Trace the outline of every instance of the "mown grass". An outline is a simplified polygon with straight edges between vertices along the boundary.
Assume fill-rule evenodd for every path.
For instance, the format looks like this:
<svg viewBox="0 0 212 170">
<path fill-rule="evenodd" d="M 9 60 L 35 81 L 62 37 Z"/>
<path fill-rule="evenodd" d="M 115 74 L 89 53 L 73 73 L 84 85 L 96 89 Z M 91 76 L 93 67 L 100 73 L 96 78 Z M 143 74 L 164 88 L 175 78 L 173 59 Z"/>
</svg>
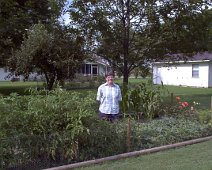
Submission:
<svg viewBox="0 0 212 170">
<path fill-rule="evenodd" d="M 36 88 L 41 87 L 43 86 L 43 82 L 24 82 L 20 81 L 16 82 L 6 81 L 0 81 L 0 94 L 4 95 L 8 95 L 12 93 L 17 93 L 21 95 L 28 94 L 28 91 L 27 90 L 31 88 Z"/>
<path fill-rule="evenodd" d="M 212 154 L 211 150 L 212 144 L 212 140 L 209 141 L 180 148 L 174 149 L 147 155 L 138 156 L 140 157 L 129 158 L 122 160 L 104 163 L 103 164 L 91 166 L 83 168 L 79 168 L 79 170 L 141 170 L 139 169 L 146 170 L 191 170 L 189 169 L 196 170 L 211 170 L 212 168 Z"/>
</svg>

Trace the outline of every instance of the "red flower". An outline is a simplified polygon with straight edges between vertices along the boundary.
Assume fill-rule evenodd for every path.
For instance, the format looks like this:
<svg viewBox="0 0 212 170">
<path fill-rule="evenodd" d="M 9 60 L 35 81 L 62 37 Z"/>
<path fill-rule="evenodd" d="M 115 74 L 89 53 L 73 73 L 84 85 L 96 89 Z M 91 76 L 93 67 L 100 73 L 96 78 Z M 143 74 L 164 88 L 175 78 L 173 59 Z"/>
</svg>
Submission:
<svg viewBox="0 0 212 170">
<path fill-rule="evenodd" d="M 182 109 L 182 106 L 178 106 L 178 109 Z"/>
<path fill-rule="evenodd" d="M 177 95 L 176 100 L 180 100 L 180 96 L 179 98 Z"/>
</svg>

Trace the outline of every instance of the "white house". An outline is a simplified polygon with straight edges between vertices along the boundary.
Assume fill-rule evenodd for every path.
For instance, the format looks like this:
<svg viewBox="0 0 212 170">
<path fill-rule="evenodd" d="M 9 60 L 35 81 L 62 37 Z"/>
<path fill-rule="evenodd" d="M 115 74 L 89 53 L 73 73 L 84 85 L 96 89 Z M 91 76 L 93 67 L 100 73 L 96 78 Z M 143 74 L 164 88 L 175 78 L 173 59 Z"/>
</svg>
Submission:
<svg viewBox="0 0 212 170">
<path fill-rule="evenodd" d="M 77 73 L 81 75 L 93 77 L 93 76 L 102 75 L 110 69 L 109 63 L 105 60 L 101 58 L 95 57 L 95 61 L 84 61 L 84 65 L 83 63 L 80 69 L 79 69 Z M 0 81 L 13 81 L 11 80 L 19 81 L 23 81 L 24 79 L 24 77 L 22 76 L 7 76 L 11 73 L 5 68 L 0 68 Z M 29 79 L 32 80 L 36 80 L 34 79 L 40 80 L 38 79 L 43 79 L 41 75 L 38 75 L 35 73 L 31 74 L 30 73 Z"/>
<path fill-rule="evenodd" d="M 7 68 L 0 68 L 0 81 L 22 81 L 24 80 L 24 76 L 19 76 L 11 75 L 10 76 L 11 72 L 9 72 Z M 37 74 L 38 73 L 33 73 L 29 75 L 29 79 L 32 80 L 39 79 L 37 80 L 42 79 L 42 76 Z"/>
<path fill-rule="evenodd" d="M 83 74 L 85 76 L 89 76 L 93 77 L 91 76 L 104 75 L 109 69 L 110 71 L 110 68 L 109 63 L 105 60 L 99 57 L 95 56 L 94 60 L 92 61 L 84 61 L 84 65 L 83 63 L 79 71 L 78 72 L 79 74 Z"/>
<path fill-rule="evenodd" d="M 202 53 L 199 53 L 190 58 L 188 61 L 177 61 L 176 64 L 172 64 L 167 62 L 155 62 L 153 65 L 153 83 L 156 84 L 172 85 L 181 86 L 202 87 L 209 88 L 207 87 L 212 87 L 212 53 L 206 52 Z"/>
</svg>

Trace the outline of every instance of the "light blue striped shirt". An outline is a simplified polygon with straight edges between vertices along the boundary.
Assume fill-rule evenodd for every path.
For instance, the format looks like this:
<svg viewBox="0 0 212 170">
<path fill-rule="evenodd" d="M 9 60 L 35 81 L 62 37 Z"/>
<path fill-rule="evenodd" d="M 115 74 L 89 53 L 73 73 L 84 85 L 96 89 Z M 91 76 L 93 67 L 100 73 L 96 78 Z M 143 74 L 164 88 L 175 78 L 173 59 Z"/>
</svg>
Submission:
<svg viewBox="0 0 212 170">
<path fill-rule="evenodd" d="M 122 99 L 120 87 L 116 84 L 112 83 L 114 84 L 111 86 L 107 85 L 109 84 L 107 83 L 100 85 L 98 89 L 97 96 L 96 100 L 100 101 L 100 105 L 99 110 L 101 113 L 108 114 L 118 114 L 119 112 L 119 101 L 123 100 Z"/>
</svg>

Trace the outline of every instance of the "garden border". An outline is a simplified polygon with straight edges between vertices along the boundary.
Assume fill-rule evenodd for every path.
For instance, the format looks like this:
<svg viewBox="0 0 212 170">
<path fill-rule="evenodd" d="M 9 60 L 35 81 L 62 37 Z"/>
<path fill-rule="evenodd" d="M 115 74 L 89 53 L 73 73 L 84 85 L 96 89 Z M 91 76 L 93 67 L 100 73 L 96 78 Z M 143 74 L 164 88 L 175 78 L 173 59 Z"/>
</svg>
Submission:
<svg viewBox="0 0 212 170">
<path fill-rule="evenodd" d="M 184 146 L 198 143 L 203 142 L 210 140 L 212 140 L 212 136 L 207 136 L 209 137 L 200 138 L 186 141 L 173 144 L 166 145 L 158 147 L 136 151 L 120 154 L 103 158 L 92 160 L 70 164 L 57 167 L 49 168 L 45 170 L 66 170 L 71 169 L 78 168 L 86 166 L 90 166 L 90 165 L 102 163 L 107 161 L 118 160 L 126 158 L 133 157 L 141 155 L 143 155 L 156 152 L 163 151 L 169 149 L 180 147 Z"/>
</svg>

